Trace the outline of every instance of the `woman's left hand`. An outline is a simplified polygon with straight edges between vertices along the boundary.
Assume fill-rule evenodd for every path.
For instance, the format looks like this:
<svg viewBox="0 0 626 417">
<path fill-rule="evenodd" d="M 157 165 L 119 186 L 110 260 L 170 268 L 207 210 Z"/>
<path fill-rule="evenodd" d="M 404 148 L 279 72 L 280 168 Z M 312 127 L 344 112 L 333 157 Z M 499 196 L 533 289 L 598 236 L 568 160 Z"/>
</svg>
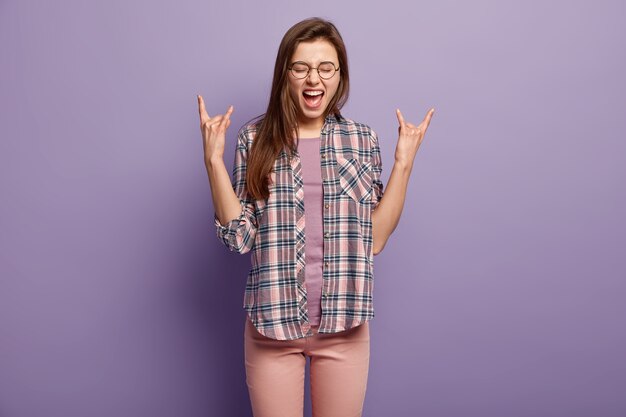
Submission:
<svg viewBox="0 0 626 417">
<path fill-rule="evenodd" d="M 431 119 L 434 112 L 434 108 L 431 108 L 423 120 L 418 126 L 405 122 L 401 112 L 398 108 L 396 112 L 399 124 L 399 136 L 395 153 L 395 161 L 406 166 L 412 166 L 416 154 L 423 139 Z"/>
</svg>

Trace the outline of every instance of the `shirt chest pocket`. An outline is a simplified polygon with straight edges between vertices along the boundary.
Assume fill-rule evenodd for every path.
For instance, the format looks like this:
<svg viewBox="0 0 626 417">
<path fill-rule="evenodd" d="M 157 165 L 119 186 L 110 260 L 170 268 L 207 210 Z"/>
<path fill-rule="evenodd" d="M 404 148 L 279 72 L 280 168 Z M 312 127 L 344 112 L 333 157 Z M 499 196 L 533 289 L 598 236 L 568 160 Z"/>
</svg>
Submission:
<svg viewBox="0 0 626 417">
<path fill-rule="evenodd" d="M 372 188 L 371 162 L 363 162 L 353 158 L 347 159 L 337 155 L 337 172 L 339 180 L 340 192 L 349 196 L 354 200 L 360 203 L 366 203 L 371 200 Z"/>
</svg>

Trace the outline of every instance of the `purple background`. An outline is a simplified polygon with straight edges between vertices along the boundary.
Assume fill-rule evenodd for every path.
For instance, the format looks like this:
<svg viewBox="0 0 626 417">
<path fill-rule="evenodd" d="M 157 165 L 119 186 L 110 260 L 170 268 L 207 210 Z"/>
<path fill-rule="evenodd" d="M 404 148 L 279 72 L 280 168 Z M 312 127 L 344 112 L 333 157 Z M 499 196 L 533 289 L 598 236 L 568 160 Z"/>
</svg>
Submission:
<svg viewBox="0 0 626 417">
<path fill-rule="evenodd" d="M 491 417 L 626 416 L 626 219 L 626 141 L 626 49 L 625 2 L 615 1 L 496 1 L 378 2 L 254 2 L 54 1 L 3 0 L 0 9 L 0 417 L 251 416 L 243 360 L 243 294 L 250 256 L 231 253 L 215 238 L 212 202 L 203 160 L 196 94 L 203 94 L 211 116 L 235 104 L 225 159 L 231 169 L 236 131 L 246 121 L 264 111 L 277 47 L 284 32 L 296 21 L 316 14 L 336 22 L 348 46 L 353 90 L 344 115 L 370 125 L 380 134 L 385 185 L 390 175 L 397 136 L 396 106 L 409 121 L 419 123 L 431 106 L 436 111 L 415 163 L 401 222 L 384 251 L 375 258 L 375 318 L 371 324 L 371 366 L 364 416 Z"/>
</svg>

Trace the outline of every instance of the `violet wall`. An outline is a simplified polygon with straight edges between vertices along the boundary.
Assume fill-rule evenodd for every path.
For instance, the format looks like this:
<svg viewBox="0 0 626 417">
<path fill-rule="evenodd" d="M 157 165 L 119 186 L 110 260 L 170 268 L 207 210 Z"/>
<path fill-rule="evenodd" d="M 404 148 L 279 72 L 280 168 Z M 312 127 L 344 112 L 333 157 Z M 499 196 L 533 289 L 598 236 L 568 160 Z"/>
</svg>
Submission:
<svg viewBox="0 0 626 417">
<path fill-rule="evenodd" d="M 371 325 L 371 365 L 364 417 L 619 417 L 626 415 L 626 232 L 626 138 L 626 48 L 625 3 L 620 1 L 527 1 L 347 2 L 139 1 L 0 1 L 0 417 L 251 416 L 243 360 L 244 311 L 241 305 L 250 256 L 231 253 L 214 236 L 212 201 L 203 162 L 196 94 L 204 95 L 210 115 L 235 106 L 225 159 L 231 167 L 237 128 L 265 110 L 275 55 L 281 36 L 294 22 L 313 15 L 334 20 L 347 41 L 353 92 L 343 114 L 372 126 L 380 135 L 385 185 L 393 164 L 397 127 L 394 109 L 399 106 L 408 120 L 418 124 L 431 106 L 436 111 L 415 163 L 402 219 L 385 250 L 375 258 L 375 318 Z"/>
</svg>

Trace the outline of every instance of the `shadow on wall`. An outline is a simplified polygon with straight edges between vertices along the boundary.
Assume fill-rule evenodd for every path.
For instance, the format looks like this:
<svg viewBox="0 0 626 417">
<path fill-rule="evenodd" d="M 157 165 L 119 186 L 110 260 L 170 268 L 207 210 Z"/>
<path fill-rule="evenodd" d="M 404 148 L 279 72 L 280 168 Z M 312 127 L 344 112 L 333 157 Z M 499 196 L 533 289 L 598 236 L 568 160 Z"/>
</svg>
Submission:
<svg viewBox="0 0 626 417">
<path fill-rule="evenodd" d="M 205 233 L 212 232 L 211 236 L 206 237 L 210 244 L 201 245 L 203 253 L 188 262 L 188 269 L 185 273 L 189 280 L 183 302 L 188 305 L 189 320 L 202 336 L 195 340 L 201 340 L 204 351 L 195 357 L 203 357 L 194 369 L 196 381 L 201 381 L 200 397 L 206 406 L 207 415 L 240 416 L 252 415 L 245 378 L 244 349 L 244 335 L 246 313 L 243 307 L 243 299 L 247 277 L 250 267 L 250 253 L 242 255 L 228 250 L 217 238 L 213 228 Z M 211 219 L 214 210 L 210 207 Z"/>
<path fill-rule="evenodd" d="M 184 274 L 190 281 L 185 287 L 182 302 L 188 304 L 189 321 L 195 326 L 195 330 L 207 335 L 205 339 L 199 339 L 206 343 L 206 354 L 201 352 L 203 359 L 195 371 L 195 378 L 203 384 L 201 395 L 206 405 L 206 415 L 225 416 L 252 416 L 246 382 L 244 355 L 244 334 L 246 315 L 243 305 L 247 277 L 251 266 L 251 251 L 243 255 L 229 250 L 218 238 L 213 222 L 214 210 L 212 202 L 207 206 L 197 207 L 196 224 L 205 225 L 187 240 L 188 251 L 184 262 Z M 255 86 L 240 85 L 234 87 L 232 103 L 236 106 L 231 125 L 227 132 L 223 159 L 232 182 L 232 172 L 238 131 L 242 126 L 261 113 L 266 105 L 263 100 L 252 102 L 248 99 L 248 91 Z M 221 111 L 214 103 L 206 103 L 209 114 L 213 116 Z M 206 189 L 201 190 L 210 195 L 209 183 L 203 183 Z M 197 201 L 195 196 L 190 194 L 187 201 Z M 201 135 L 198 130 L 198 140 L 202 141 Z M 196 188 L 189 193 L 199 192 Z"/>
</svg>

